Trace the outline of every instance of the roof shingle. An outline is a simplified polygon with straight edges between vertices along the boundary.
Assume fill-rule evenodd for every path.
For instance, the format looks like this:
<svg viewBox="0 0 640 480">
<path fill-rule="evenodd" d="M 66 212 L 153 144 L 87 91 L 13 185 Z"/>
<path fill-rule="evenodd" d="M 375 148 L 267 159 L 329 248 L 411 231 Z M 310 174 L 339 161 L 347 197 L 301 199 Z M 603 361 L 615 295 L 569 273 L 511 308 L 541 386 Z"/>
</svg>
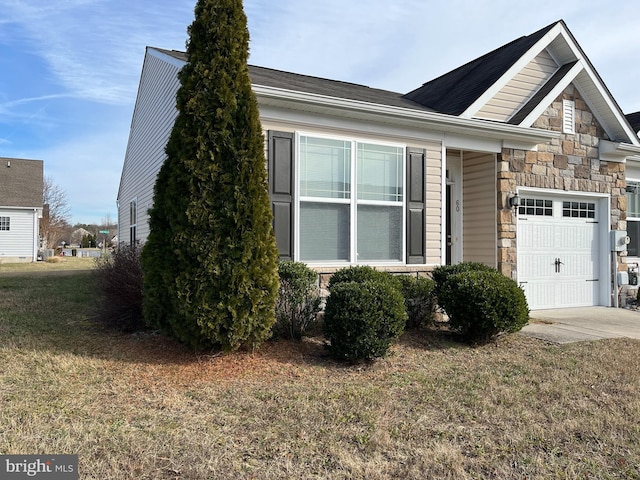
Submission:
<svg viewBox="0 0 640 480">
<path fill-rule="evenodd" d="M 39 160 L 31 160 L 7 158 L 0 158 L 0 206 L 13 207 L 42 208 L 43 204 L 43 161 Z"/>
<path fill-rule="evenodd" d="M 534 33 L 515 40 L 497 49 L 427 83 L 405 95 L 405 98 L 415 101 L 438 112 L 459 116 L 488 89 L 537 42 L 559 22 L 556 22 Z"/>
</svg>

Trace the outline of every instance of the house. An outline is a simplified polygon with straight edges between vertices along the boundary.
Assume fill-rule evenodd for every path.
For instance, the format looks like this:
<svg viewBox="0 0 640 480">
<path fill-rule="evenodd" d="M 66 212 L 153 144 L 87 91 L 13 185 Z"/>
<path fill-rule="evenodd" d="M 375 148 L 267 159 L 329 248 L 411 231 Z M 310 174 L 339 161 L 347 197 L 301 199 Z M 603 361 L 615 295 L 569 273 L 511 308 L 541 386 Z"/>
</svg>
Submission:
<svg viewBox="0 0 640 480">
<path fill-rule="evenodd" d="M 629 123 L 632 127 L 634 131 L 640 135 L 640 112 L 634 112 L 636 113 L 627 114 L 626 117 Z"/>
<path fill-rule="evenodd" d="M 43 208 L 43 161 L 7 158 L 0 158 L 0 263 L 30 262 L 36 261 L 39 244 L 39 220 L 42 216 Z"/>
<path fill-rule="evenodd" d="M 640 181 L 640 140 L 565 23 L 560 21 L 520 38 L 404 94 L 250 65 L 250 76 L 258 102 L 264 133 L 276 238 L 281 258 L 305 262 L 317 270 L 323 282 L 337 269 L 347 265 L 366 264 L 394 272 L 422 274 L 440 265 L 474 260 L 490 265 L 522 284 L 531 309 L 611 304 L 612 290 L 610 231 L 626 231 L 627 197 L 625 189 L 627 168 L 638 168 Z M 176 115 L 174 97 L 179 85 L 176 75 L 187 60 L 184 53 L 147 47 L 118 195 L 120 241 L 143 243 L 148 234 L 148 216 L 156 175 L 164 159 L 164 148 Z M 621 270 L 624 252 L 615 253 Z"/>
<path fill-rule="evenodd" d="M 628 256 L 625 260 L 629 263 L 638 265 L 640 262 L 640 167 L 632 162 L 628 162 L 626 172 L 627 216 L 627 230 L 629 238 L 629 243 L 627 247 Z M 626 115 L 627 120 L 635 132 L 640 136 L 640 111 Z"/>
<path fill-rule="evenodd" d="M 76 246 L 80 246 L 82 243 L 83 238 L 87 236 L 87 235 L 91 235 L 93 234 L 89 231 L 83 228 L 78 228 L 73 231 L 70 236 L 70 244 Z"/>
</svg>

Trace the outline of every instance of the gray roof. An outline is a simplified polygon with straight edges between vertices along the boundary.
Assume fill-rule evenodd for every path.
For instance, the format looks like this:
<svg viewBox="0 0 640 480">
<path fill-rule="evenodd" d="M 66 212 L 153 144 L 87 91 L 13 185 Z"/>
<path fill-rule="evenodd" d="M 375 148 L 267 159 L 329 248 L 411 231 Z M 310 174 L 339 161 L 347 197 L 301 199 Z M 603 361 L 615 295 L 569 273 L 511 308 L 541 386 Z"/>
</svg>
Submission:
<svg viewBox="0 0 640 480">
<path fill-rule="evenodd" d="M 0 206 L 13 207 L 42 208 L 43 204 L 43 161 L 39 160 L 31 160 L 7 158 L 0 157 Z"/>
<path fill-rule="evenodd" d="M 640 131 L 640 112 L 636 112 L 628 114 L 625 116 L 632 127 L 636 132 Z"/>
<path fill-rule="evenodd" d="M 263 86 L 320 95 L 369 103 L 417 110 L 432 111 L 432 109 L 406 98 L 400 93 L 374 88 L 363 85 L 311 76 L 288 72 L 259 66 L 249 65 L 249 74 L 253 85 Z M 187 62 L 187 53 L 174 50 L 166 50 L 153 47 L 155 49 L 182 61 Z"/>
<path fill-rule="evenodd" d="M 433 80 L 406 94 L 405 98 L 411 99 L 423 105 L 430 107 L 439 112 L 457 116 L 461 114 L 483 94 L 537 42 L 559 22 L 556 22 L 530 35 L 521 37 L 505 45 Z"/>
</svg>

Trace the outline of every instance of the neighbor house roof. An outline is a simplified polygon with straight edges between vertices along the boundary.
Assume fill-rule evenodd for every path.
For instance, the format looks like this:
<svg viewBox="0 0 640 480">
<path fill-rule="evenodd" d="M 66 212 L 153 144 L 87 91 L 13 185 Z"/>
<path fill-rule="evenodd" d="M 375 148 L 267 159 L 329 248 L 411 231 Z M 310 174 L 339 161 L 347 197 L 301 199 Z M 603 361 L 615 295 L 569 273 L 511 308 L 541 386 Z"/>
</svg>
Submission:
<svg viewBox="0 0 640 480">
<path fill-rule="evenodd" d="M 627 114 L 626 116 L 627 120 L 634 130 L 634 131 L 639 132 L 640 130 L 640 112 L 634 112 L 636 113 Z"/>
<path fill-rule="evenodd" d="M 454 70 L 424 84 L 420 87 L 406 94 L 405 98 L 415 101 L 438 112 L 454 115 L 460 115 L 500 78 L 537 42 L 556 25 L 556 22 L 530 35 L 521 37 Z"/>
<path fill-rule="evenodd" d="M 409 108 L 416 110 L 432 111 L 431 109 L 404 97 L 403 94 L 385 90 L 373 88 L 363 85 L 288 72 L 259 66 L 249 65 L 249 72 L 251 83 L 255 86 L 263 86 L 353 100 L 382 105 Z M 187 63 L 187 55 L 183 52 L 172 50 L 165 50 L 154 47 L 155 49 L 182 61 Z"/>
<path fill-rule="evenodd" d="M 0 158 L 0 206 L 6 207 L 37 208 L 43 208 L 43 161 L 39 160 L 32 160 L 5 158 Z"/>
</svg>

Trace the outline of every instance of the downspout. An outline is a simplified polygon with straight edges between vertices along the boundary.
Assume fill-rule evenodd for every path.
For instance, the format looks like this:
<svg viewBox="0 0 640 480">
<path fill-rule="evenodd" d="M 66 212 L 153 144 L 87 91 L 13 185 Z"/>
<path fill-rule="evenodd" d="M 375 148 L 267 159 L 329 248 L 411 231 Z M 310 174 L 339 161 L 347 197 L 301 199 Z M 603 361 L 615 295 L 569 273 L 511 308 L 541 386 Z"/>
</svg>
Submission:
<svg viewBox="0 0 640 480">
<path fill-rule="evenodd" d="M 38 215 L 37 208 L 33 208 L 33 221 L 32 244 L 32 262 L 37 262 L 37 255 L 39 239 L 38 219 Z"/>
</svg>

